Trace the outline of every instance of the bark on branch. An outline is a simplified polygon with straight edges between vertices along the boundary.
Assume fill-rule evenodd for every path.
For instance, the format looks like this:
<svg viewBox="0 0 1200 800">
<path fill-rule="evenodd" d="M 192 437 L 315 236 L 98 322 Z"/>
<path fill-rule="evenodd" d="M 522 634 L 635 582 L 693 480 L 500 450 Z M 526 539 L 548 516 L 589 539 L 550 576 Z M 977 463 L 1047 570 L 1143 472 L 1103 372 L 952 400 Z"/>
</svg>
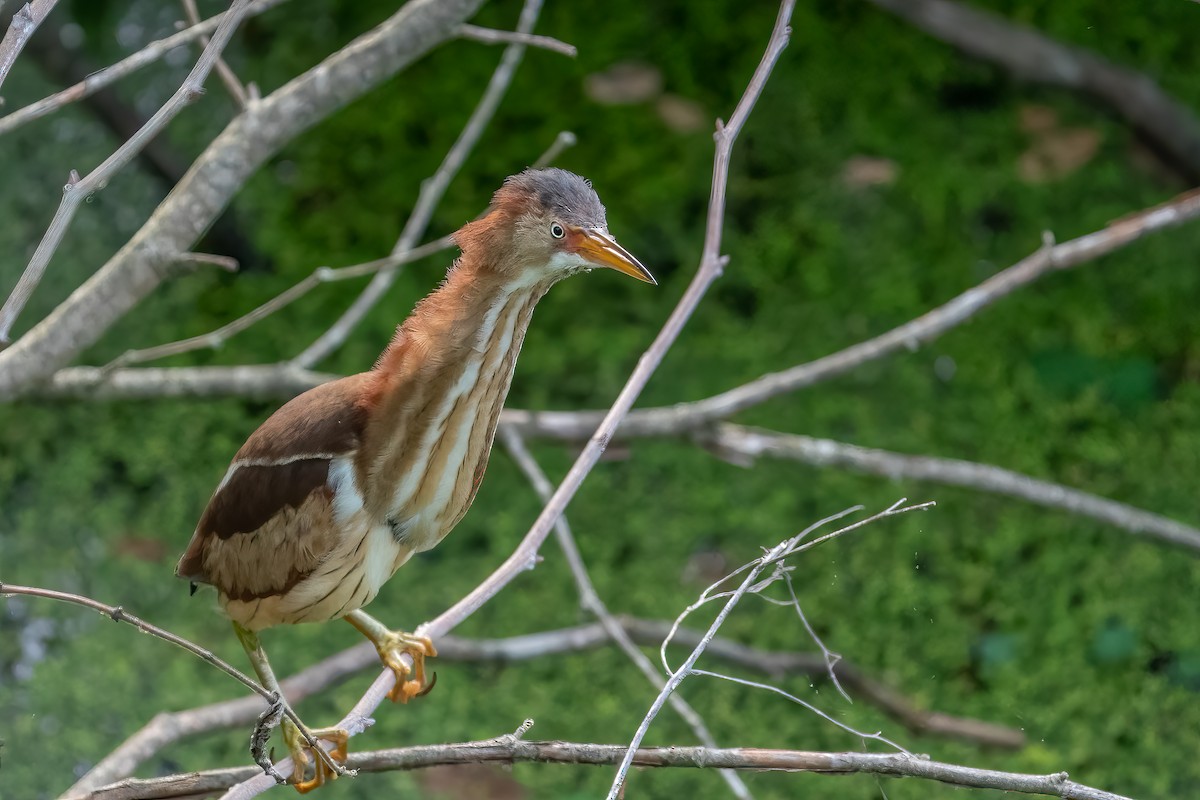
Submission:
<svg viewBox="0 0 1200 800">
<path fill-rule="evenodd" d="M 179 253 L 188 252 L 237 191 L 265 161 L 298 134 L 399 71 L 441 43 L 457 35 L 458 26 L 482 4 L 483 0 L 412 0 L 393 17 L 243 112 L 213 141 L 133 239 L 46 318 L 0 355 L 0 400 L 11 399 L 35 383 L 46 378 L 89 345 L 163 281 L 165 266 Z"/>
<path fill-rule="evenodd" d="M 1065 772 L 1042 775 L 995 771 L 936 761 L 917 755 L 843 752 L 835 753 L 751 748 L 720 748 L 671 746 L 641 748 L 634 753 L 634 766 L 652 768 L 683 768 L 805 772 L 833 775 L 864 774 L 922 779 L 958 786 L 1058 797 L 1070 800 L 1130 800 L 1122 796 L 1071 781 Z M 491 740 L 351 753 L 346 766 L 361 772 L 408 770 L 432 766 L 489 763 L 512 764 L 523 762 L 601 766 L 617 764 L 625 754 L 625 745 L 581 743 L 555 741 L 527 742 L 511 735 Z M 169 776 L 147 780 L 128 780 L 99 789 L 90 795 L 91 800 L 149 800 L 210 794 L 236 785 L 255 774 L 254 766 Z"/>
<path fill-rule="evenodd" d="M 1062 44 L 1036 30 L 1012 23 L 997 15 L 947 0 L 869 0 L 929 34 L 959 49 L 968 55 L 996 64 L 1022 79 L 1058 86 L 1092 95 L 1110 107 L 1150 141 L 1192 182 L 1200 179 L 1200 121 L 1190 109 L 1170 96 L 1147 75 L 1115 64 L 1086 49 Z"/>
</svg>

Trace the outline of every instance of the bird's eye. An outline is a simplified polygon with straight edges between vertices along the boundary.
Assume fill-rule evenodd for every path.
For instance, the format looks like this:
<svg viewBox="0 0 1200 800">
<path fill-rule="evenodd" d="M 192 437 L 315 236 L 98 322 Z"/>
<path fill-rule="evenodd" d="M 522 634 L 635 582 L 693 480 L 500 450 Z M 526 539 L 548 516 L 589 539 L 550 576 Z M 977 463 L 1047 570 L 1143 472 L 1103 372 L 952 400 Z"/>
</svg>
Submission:
<svg viewBox="0 0 1200 800">
<path fill-rule="evenodd" d="M 563 227 L 558 222 L 553 222 L 550 227 L 550 232 L 553 237 L 557 239 L 563 238 L 565 234 Z"/>
</svg>

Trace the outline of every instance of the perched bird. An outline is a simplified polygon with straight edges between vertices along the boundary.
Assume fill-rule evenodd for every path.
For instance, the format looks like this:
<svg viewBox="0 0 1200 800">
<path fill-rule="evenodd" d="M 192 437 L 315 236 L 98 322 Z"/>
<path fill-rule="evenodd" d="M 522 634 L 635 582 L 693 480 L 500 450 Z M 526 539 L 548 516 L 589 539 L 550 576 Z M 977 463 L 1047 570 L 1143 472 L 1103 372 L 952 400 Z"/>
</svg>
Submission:
<svg viewBox="0 0 1200 800">
<path fill-rule="evenodd" d="M 432 548 L 456 526 L 470 506 L 487 465 L 501 408 L 510 386 L 515 363 L 536 303 L 561 278 L 596 267 L 609 267 L 645 282 L 656 283 L 649 271 L 608 233 L 604 207 L 587 179 L 559 169 L 528 170 L 507 179 L 494 196 L 488 212 L 454 234 L 461 253 L 440 287 L 417 304 L 371 370 L 322 385 L 287 402 L 258 428 L 237 453 L 200 519 L 175 573 L 193 584 L 211 584 L 265 688 L 279 690 L 257 632 L 272 626 L 344 618 L 375 643 L 384 664 L 397 673 L 392 699 L 403 702 L 427 690 L 423 658 L 436 654 L 430 640 L 390 630 L 362 610 L 412 554 Z M 284 719 L 283 735 L 297 766 L 293 781 L 302 792 L 317 787 L 334 772 L 308 746 L 305 735 L 334 742 L 336 758 L 345 759 L 347 733 L 335 729 L 301 730 Z M 399 656 L 407 652 L 413 660 L 411 673 Z M 305 780 L 308 762 L 313 763 L 313 778 Z"/>
</svg>

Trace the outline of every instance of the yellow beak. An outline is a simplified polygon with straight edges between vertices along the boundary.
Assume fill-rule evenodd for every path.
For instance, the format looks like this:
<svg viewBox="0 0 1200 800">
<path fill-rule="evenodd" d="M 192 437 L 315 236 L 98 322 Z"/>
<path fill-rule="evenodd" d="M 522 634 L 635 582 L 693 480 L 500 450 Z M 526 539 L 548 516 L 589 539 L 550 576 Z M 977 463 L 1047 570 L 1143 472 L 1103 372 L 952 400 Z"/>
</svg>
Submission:
<svg viewBox="0 0 1200 800">
<path fill-rule="evenodd" d="M 647 283 L 657 285 L 655 278 L 640 262 L 605 231 L 592 229 L 579 230 L 580 240 L 578 250 L 579 254 L 598 266 L 610 268 Z"/>
</svg>

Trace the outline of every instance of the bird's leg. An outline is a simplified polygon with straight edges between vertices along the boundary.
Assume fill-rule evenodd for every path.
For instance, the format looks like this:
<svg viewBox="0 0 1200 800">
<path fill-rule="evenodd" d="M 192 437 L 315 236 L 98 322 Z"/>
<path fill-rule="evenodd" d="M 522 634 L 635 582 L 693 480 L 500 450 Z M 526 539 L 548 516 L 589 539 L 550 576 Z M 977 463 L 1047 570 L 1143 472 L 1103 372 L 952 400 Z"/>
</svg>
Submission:
<svg viewBox="0 0 1200 800">
<path fill-rule="evenodd" d="M 302 723 L 298 725 L 285 714 L 281 723 L 282 735 L 294 765 L 291 783 L 298 792 L 306 793 L 343 774 L 349 736 L 348 732 L 339 728 L 310 729 Z M 238 638 L 246 652 L 257 675 L 265 688 L 276 694 L 284 710 L 290 710 L 290 706 L 285 699 L 257 634 L 234 622 L 233 627 Z M 336 746 L 328 752 L 317 744 L 320 740 L 330 741 Z M 314 771 L 313 779 L 305 780 L 309 763 L 313 763 Z"/>
<path fill-rule="evenodd" d="M 345 619 L 375 644 L 383 663 L 396 674 L 396 682 L 388 697 L 395 702 L 406 703 L 409 699 L 426 694 L 432 689 L 436 679 L 436 674 L 426 683 L 424 658 L 437 656 L 436 650 L 430 638 L 392 630 L 360 609 L 346 614 Z M 400 658 L 405 653 L 413 659 L 411 668 Z"/>
</svg>

